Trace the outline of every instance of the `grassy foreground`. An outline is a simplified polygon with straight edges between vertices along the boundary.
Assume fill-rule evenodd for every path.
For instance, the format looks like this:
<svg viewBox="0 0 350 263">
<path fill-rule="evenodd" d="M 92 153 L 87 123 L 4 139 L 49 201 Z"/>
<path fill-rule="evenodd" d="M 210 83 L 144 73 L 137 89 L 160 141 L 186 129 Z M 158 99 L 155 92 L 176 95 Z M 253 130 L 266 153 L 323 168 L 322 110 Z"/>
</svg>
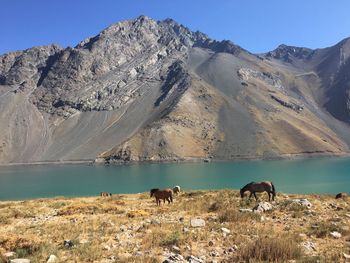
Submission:
<svg viewBox="0 0 350 263">
<path fill-rule="evenodd" d="M 62 197 L 21 201 L 0 202 L 0 262 L 8 262 L 7 252 L 15 252 L 17 257 L 27 258 L 34 262 L 46 262 L 50 254 L 57 255 L 57 262 L 162 262 L 170 256 L 176 254 L 182 255 L 185 261 L 188 256 L 201 258 L 205 262 L 345 262 L 343 253 L 350 254 L 350 199 L 335 200 L 332 196 L 320 195 L 290 195 L 278 194 L 277 199 L 273 204 L 273 209 L 264 213 L 240 212 L 239 208 L 253 208 L 256 204 L 255 200 L 241 199 L 237 190 L 221 190 L 219 191 L 202 191 L 184 192 L 174 198 L 174 204 L 156 207 L 154 199 L 150 199 L 148 193 L 124 195 L 114 195 L 110 197 L 66 198 Z M 306 198 L 312 203 L 313 207 L 309 209 L 289 202 L 294 198 Z M 205 226 L 192 228 L 189 221 L 194 218 L 205 219 Z M 71 240 L 74 245 L 69 248 L 64 246 L 64 240 Z M 341 233 L 341 237 L 335 238 L 330 234 L 334 231 Z M 266 201 L 267 194 L 260 194 L 260 199 Z M 312 244 L 312 248 L 306 249 L 307 244 Z"/>
</svg>

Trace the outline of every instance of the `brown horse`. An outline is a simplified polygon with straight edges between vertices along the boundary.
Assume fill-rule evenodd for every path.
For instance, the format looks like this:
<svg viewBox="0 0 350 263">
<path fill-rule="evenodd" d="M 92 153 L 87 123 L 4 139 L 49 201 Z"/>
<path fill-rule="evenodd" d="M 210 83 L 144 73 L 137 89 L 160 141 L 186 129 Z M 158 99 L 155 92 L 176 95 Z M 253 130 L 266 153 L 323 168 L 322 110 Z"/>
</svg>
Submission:
<svg viewBox="0 0 350 263">
<path fill-rule="evenodd" d="M 266 191 L 267 192 L 269 197 L 269 202 L 271 198 L 271 193 L 272 195 L 272 200 L 274 200 L 276 193 L 275 188 L 272 182 L 268 181 L 263 181 L 265 182 L 252 182 L 246 185 L 241 189 L 240 190 L 240 194 L 242 198 L 244 197 L 244 193 L 247 191 L 251 192 L 250 193 L 249 199 L 253 194 L 255 198 L 257 200 L 256 192 L 262 192 Z"/>
<path fill-rule="evenodd" d="M 160 205 L 162 199 L 165 204 L 165 200 L 167 200 L 169 204 L 173 202 L 172 194 L 172 190 L 170 189 L 161 189 L 155 188 L 150 190 L 150 197 L 154 196 L 156 200 L 157 205 Z"/>
<path fill-rule="evenodd" d="M 100 192 L 100 196 L 103 197 L 108 197 L 112 196 L 112 194 L 107 192 Z"/>
</svg>

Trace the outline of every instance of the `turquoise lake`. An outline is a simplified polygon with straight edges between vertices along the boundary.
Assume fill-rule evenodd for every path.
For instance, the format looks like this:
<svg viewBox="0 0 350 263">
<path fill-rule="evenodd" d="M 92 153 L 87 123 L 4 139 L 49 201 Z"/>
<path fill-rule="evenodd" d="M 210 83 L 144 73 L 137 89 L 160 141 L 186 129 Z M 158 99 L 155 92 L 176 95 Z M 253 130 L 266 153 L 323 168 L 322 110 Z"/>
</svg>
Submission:
<svg viewBox="0 0 350 263">
<path fill-rule="evenodd" d="M 0 200 L 12 200 L 60 196 L 96 196 L 102 191 L 114 193 L 132 193 L 145 192 L 152 188 L 172 187 L 179 184 L 183 189 L 225 189 L 229 188 L 238 189 L 247 183 L 253 181 L 269 180 L 273 182 L 278 192 L 293 193 L 327 193 L 334 194 L 340 192 L 350 192 L 350 158 L 320 158 L 320 159 L 254 161 L 221 162 L 201 163 L 176 163 L 154 164 L 141 164 L 110 166 L 76 165 L 44 165 L 0 167 Z"/>
</svg>

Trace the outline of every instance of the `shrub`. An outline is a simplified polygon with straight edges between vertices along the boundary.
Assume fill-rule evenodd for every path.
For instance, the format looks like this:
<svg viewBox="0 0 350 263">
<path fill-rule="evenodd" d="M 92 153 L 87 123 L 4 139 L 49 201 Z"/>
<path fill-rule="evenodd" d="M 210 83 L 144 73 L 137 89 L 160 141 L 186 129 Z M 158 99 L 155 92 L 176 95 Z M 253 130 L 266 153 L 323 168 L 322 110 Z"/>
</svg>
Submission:
<svg viewBox="0 0 350 263">
<path fill-rule="evenodd" d="M 166 246 L 179 245 L 181 240 L 181 233 L 179 231 L 175 231 L 168 234 L 167 234 L 161 239 L 160 244 L 162 246 Z"/>
<path fill-rule="evenodd" d="M 336 231 L 341 233 L 342 234 L 346 234 L 346 231 L 338 225 L 334 224 L 335 223 L 323 221 L 315 225 L 309 227 L 308 235 L 314 235 L 318 238 L 323 238 L 329 235 L 330 233 L 331 232 Z"/>
<path fill-rule="evenodd" d="M 220 223 L 229 222 L 243 222 L 249 220 L 256 220 L 256 221 L 260 220 L 260 215 L 256 213 L 250 212 L 240 212 L 235 209 L 230 208 L 232 209 L 227 209 L 220 212 L 218 216 L 219 217 L 219 221 Z"/>
<path fill-rule="evenodd" d="M 294 239 L 290 237 L 268 237 L 259 237 L 255 242 L 243 247 L 240 255 L 243 260 L 248 262 L 252 259 L 260 261 L 277 262 L 285 262 L 289 260 L 296 259 L 300 259 L 302 256 L 302 251 L 300 247 Z"/>
</svg>

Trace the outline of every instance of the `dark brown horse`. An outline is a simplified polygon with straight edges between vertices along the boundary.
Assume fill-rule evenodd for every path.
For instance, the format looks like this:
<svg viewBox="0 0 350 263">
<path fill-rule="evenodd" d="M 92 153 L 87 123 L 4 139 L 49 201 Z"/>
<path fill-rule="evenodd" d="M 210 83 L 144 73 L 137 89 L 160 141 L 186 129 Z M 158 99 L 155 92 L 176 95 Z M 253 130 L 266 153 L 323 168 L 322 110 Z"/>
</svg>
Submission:
<svg viewBox="0 0 350 263">
<path fill-rule="evenodd" d="M 267 192 L 269 197 L 269 202 L 271 198 L 271 193 L 272 195 L 272 200 L 274 200 L 276 193 L 275 188 L 272 182 L 268 181 L 263 181 L 265 182 L 252 182 L 246 185 L 241 189 L 240 190 L 240 194 L 242 198 L 244 197 L 244 193 L 247 191 L 251 192 L 250 193 L 249 199 L 253 194 L 255 198 L 257 200 L 256 192 L 262 192 L 266 191 Z"/>
<path fill-rule="evenodd" d="M 156 200 L 157 205 L 160 205 L 162 199 L 165 204 L 165 200 L 167 200 L 169 204 L 173 202 L 172 194 L 172 190 L 170 189 L 161 189 L 155 188 L 150 190 L 150 197 L 154 196 Z"/>
</svg>

